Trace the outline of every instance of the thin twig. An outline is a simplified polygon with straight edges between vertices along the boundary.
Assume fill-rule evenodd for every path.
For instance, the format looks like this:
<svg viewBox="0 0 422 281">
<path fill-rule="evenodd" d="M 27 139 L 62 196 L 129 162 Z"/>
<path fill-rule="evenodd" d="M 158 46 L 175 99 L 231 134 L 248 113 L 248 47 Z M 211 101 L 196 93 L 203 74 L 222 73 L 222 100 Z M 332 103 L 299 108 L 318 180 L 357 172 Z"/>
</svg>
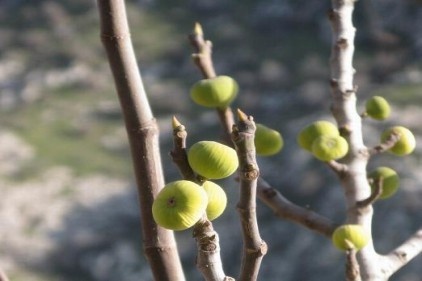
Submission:
<svg viewBox="0 0 422 281">
<path fill-rule="evenodd" d="M 98 7 L 100 16 L 101 32 L 101 38 L 107 54 L 121 106 L 128 135 L 137 185 L 141 214 L 144 250 L 154 276 L 155 280 L 166 281 L 181 281 L 185 280 L 173 232 L 157 226 L 152 216 L 152 204 L 155 196 L 164 185 L 164 178 L 161 163 L 158 139 L 158 127 L 150 108 L 147 96 L 145 92 L 131 42 L 124 0 L 98 0 Z"/>
<path fill-rule="evenodd" d="M 203 218 L 194 225 L 193 230 L 193 237 L 195 238 L 197 245 L 197 254 L 196 265 L 206 281 L 230 281 L 235 280 L 231 277 L 227 276 L 224 272 L 220 254 L 219 235 L 214 229 L 212 223 L 207 218 L 205 213 Z M 185 180 L 188 180 L 202 184 L 193 171 L 188 162 L 186 152 L 186 144 L 187 132 L 184 125 L 183 125 L 174 117 L 172 124 L 174 129 L 173 138 L 174 147 L 170 154 L 174 162 Z"/>
<path fill-rule="evenodd" d="M 317 213 L 293 203 L 286 198 L 276 189 L 271 186 L 261 176 L 258 180 L 258 186 L 257 195 L 267 206 L 271 208 L 277 217 L 294 222 L 320 234 L 328 238 L 331 238 L 332 234 L 336 227 L 334 223 L 325 217 Z"/>
<path fill-rule="evenodd" d="M 352 249 L 346 252 L 346 281 L 361 281 L 359 265 L 356 259 L 356 251 Z"/>
<path fill-rule="evenodd" d="M 267 251 L 267 245 L 260 236 L 256 214 L 256 200 L 257 180 L 259 176 L 259 169 L 256 160 L 254 138 L 256 127 L 252 117 L 249 117 L 239 110 L 238 111 L 239 122 L 233 127 L 232 140 L 235 145 L 239 160 L 240 188 L 240 198 L 237 207 L 240 216 L 243 236 L 243 249 L 241 270 L 239 280 L 242 281 L 253 281 L 257 280 L 260 267 L 263 257 Z"/>
<path fill-rule="evenodd" d="M 362 209 L 373 204 L 376 200 L 378 200 L 381 195 L 383 191 L 383 178 L 381 177 L 374 180 L 374 188 L 372 191 L 370 196 L 366 199 L 356 202 L 357 207 Z"/>
<path fill-rule="evenodd" d="M 196 181 L 195 174 L 189 164 L 187 158 L 186 147 L 186 143 L 187 133 L 184 126 L 173 116 L 173 141 L 174 145 L 173 149 L 170 153 L 173 161 L 178 167 L 181 174 L 184 179 L 192 181 Z"/>
<path fill-rule="evenodd" d="M 373 155 L 382 153 L 389 150 L 390 149 L 400 140 L 400 136 L 401 135 L 392 133 L 388 138 L 386 138 L 384 142 L 374 147 L 369 150 L 369 155 Z"/>
</svg>

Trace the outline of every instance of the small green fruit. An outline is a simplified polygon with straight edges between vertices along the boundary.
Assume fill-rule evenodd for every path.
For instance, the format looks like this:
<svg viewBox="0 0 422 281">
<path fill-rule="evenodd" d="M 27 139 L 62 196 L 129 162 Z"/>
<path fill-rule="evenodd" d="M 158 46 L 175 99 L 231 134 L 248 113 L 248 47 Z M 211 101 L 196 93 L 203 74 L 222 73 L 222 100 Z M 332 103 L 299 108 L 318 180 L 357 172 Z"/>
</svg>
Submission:
<svg viewBox="0 0 422 281">
<path fill-rule="evenodd" d="M 387 100 L 384 98 L 380 96 L 375 96 L 366 101 L 366 114 L 372 118 L 378 120 L 383 120 L 389 117 L 391 111 L 390 106 Z"/>
<path fill-rule="evenodd" d="M 323 135 L 315 139 L 312 145 L 312 154 L 317 158 L 322 161 L 327 161 L 336 160 L 344 157 L 347 153 L 349 148 L 347 141 L 343 137 L 339 136 L 329 136 Z"/>
<path fill-rule="evenodd" d="M 370 184 L 373 191 L 375 188 L 375 183 L 378 179 L 382 178 L 382 193 L 380 197 L 378 198 L 382 199 L 386 199 L 390 197 L 396 193 L 398 189 L 399 185 L 399 177 L 396 172 L 392 169 L 387 167 L 378 167 L 377 169 L 368 174 L 368 179 L 371 179 Z"/>
<path fill-rule="evenodd" d="M 267 127 L 261 124 L 256 124 L 256 129 L 254 143 L 255 141 L 256 153 L 259 155 L 266 156 L 270 156 L 275 154 L 279 152 L 282 148 L 284 143 L 281 134 L 277 131 Z"/>
<path fill-rule="evenodd" d="M 359 250 L 366 246 L 370 239 L 369 235 L 361 225 L 355 224 L 346 224 L 348 225 L 343 225 L 337 228 L 334 232 L 332 236 L 332 241 L 335 247 L 341 250 L 346 251 L 352 249 Z"/>
<path fill-rule="evenodd" d="M 219 179 L 227 177 L 234 173 L 238 167 L 238 159 L 236 151 L 230 147 L 214 141 L 200 141 L 191 146 L 188 152 L 188 162 L 194 171 L 201 176 L 207 179 Z"/>
<path fill-rule="evenodd" d="M 338 136 L 339 134 L 338 128 L 332 123 L 327 121 L 318 121 L 309 125 L 303 129 L 302 130 L 299 134 L 297 139 L 298 143 L 302 148 L 306 150 L 311 151 L 312 147 L 312 144 L 315 139 L 322 135 L 331 136 Z"/>
<path fill-rule="evenodd" d="M 233 101 L 237 94 L 238 90 L 238 85 L 236 81 L 232 78 L 228 76 L 217 76 L 217 77 L 206 79 L 201 80 L 194 84 L 191 89 L 191 97 L 194 102 L 202 106 L 209 107 L 226 107 Z"/>
<path fill-rule="evenodd" d="M 204 214 L 207 206 L 208 200 L 207 194 L 203 188 L 192 181 L 181 180 L 167 184 L 157 195 L 152 206 L 152 212 L 155 222 L 162 227 L 173 230 L 184 230 L 193 226 Z"/>
<path fill-rule="evenodd" d="M 202 186 L 206 192 L 208 196 L 208 204 L 206 209 L 206 213 L 209 220 L 211 221 L 219 217 L 224 211 L 226 207 L 227 203 L 227 197 L 225 191 L 218 185 L 213 182 L 209 181 L 205 181 Z"/>
<path fill-rule="evenodd" d="M 401 156 L 407 155 L 411 153 L 412 153 L 416 146 L 416 141 L 414 136 L 412 132 L 408 129 L 404 127 L 400 126 L 396 126 L 389 128 L 382 133 L 381 137 L 381 141 L 383 142 L 385 141 L 393 134 L 399 135 L 399 139 L 395 144 L 389 151 L 396 155 Z"/>
</svg>

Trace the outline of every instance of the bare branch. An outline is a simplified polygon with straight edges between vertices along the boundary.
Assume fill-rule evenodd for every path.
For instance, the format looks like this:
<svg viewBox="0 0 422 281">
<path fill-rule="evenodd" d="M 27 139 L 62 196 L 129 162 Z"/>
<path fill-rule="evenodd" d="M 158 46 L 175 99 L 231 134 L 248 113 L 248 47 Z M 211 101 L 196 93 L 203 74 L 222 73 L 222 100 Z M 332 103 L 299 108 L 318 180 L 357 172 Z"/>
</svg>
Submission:
<svg viewBox="0 0 422 281">
<path fill-rule="evenodd" d="M 387 271 L 390 276 L 405 265 L 410 261 L 417 256 L 422 253 L 422 228 L 420 228 L 408 239 L 401 245 L 395 249 L 387 255 L 382 257 L 383 266 L 383 270 Z"/>
<path fill-rule="evenodd" d="M 200 70 L 204 78 L 211 78 L 216 76 L 216 73 L 214 69 L 212 58 L 212 42 L 204 39 L 204 36 L 202 28 L 200 24 L 196 22 L 193 32 L 188 36 L 192 46 L 195 48 L 196 53 L 192 54 L 192 57 L 199 70 Z"/>
<path fill-rule="evenodd" d="M 259 170 L 256 159 L 254 140 L 256 127 L 252 117 L 248 117 L 238 109 L 239 123 L 233 127 L 232 140 L 235 145 L 239 160 L 240 180 L 240 198 L 237 207 L 240 216 L 243 236 L 243 250 L 241 270 L 239 281 L 253 281 L 257 280 L 260 267 L 263 257 L 267 251 L 267 245 L 260 236 L 256 214 L 256 201 L 257 179 L 259 176 Z"/>
<path fill-rule="evenodd" d="M 130 144 L 133 163 L 137 184 L 141 213 L 144 249 L 152 270 L 155 280 L 163 281 L 168 280 L 176 281 L 185 280 L 173 232 L 157 226 L 152 217 L 152 204 L 155 196 L 164 185 L 164 180 L 161 163 L 158 139 L 158 127 L 154 118 L 144 89 L 131 42 L 124 0 L 98 0 L 101 29 L 101 38 L 107 54 L 114 79 L 124 118 Z"/>
<path fill-rule="evenodd" d="M 346 173 L 348 169 L 347 165 L 345 165 L 334 160 L 333 160 L 326 162 L 329 167 L 340 177 L 343 177 Z"/>
<path fill-rule="evenodd" d="M 267 183 L 261 176 L 258 180 L 258 185 L 257 196 L 269 207 L 270 207 L 279 218 L 286 219 L 301 225 L 309 229 L 327 237 L 330 238 L 336 226 L 335 224 L 325 217 L 318 214 L 317 213 L 297 205 L 287 199 L 278 191 Z"/>
<path fill-rule="evenodd" d="M 361 281 L 359 266 L 359 265 L 356 259 L 356 251 L 352 249 L 346 252 L 346 281 Z"/>
<path fill-rule="evenodd" d="M 235 279 L 231 277 L 225 275 L 222 265 L 220 254 L 219 238 L 218 233 L 214 230 L 211 222 L 205 218 L 200 221 L 194 226 L 193 235 L 197 243 L 198 253 L 196 263 L 197 267 L 200 271 L 206 281 L 234 281 Z"/>
</svg>

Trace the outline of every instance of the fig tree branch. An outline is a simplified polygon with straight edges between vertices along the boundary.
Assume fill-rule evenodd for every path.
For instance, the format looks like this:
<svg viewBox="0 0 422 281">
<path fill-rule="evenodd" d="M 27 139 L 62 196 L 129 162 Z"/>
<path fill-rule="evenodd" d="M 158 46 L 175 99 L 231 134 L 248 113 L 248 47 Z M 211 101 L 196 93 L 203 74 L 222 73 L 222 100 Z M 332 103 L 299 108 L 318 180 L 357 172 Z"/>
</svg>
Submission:
<svg viewBox="0 0 422 281">
<path fill-rule="evenodd" d="M 354 8 L 355 0 L 332 0 L 332 8 L 329 13 L 329 19 L 331 23 L 332 31 L 332 44 L 330 62 L 331 75 L 332 113 L 336 121 L 339 128 L 347 128 L 347 134 L 343 134 L 349 144 L 349 153 L 342 162 L 348 166 L 346 174 L 339 179 L 343 187 L 346 200 L 347 216 L 346 223 L 357 224 L 361 224 L 372 238 L 372 225 L 373 209 L 371 204 L 367 205 L 364 210 L 360 208 L 358 202 L 365 200 L 371 196 L 371 189 L 368 182 L 366 172 L 367 164 L 369 157 L 361 152 L 368 150 L 363 142 L 361 118 L 356 109 L 356 92 L 357 88 L 353 82 L 355 70 L 353 64 L 355 29 L 353 25 L 352 17 Z M 381 272 L 379 262 L 379 256 L 375 251 L 372 240 L 366 246 L 357 253 L 357 258 L 360 266 L 361 278 L 366 281 L 375 281 L 386 280 L 388 277 Z"/>
<path fill-rule="evenodd" d="M 196 22 L 193 32 L 189 35 L 189 39 L 196 52 L 192 56 L 193 60 L 200 71 L 204 79 L 212 78 L 216 76 L 216 73 L 214 69 L 212 57 L 212 42 L 204 39 L 204 36 L 202 28 L 200 24 Z M 224 140 L 227 144 L 231 145 L 231 131 L 234 124 L 234 119 L 232 110 L 229 106 L 222 108 L 217 108 L 216 110 L 221 123 L 223 127 L 224 136 Z"/>
<path fill-rule="evenodd" d="M 186 143 L 187 133 L 184 125 L 183 125 L 173 116 L 173 142 L 174 144 L 173 149 L 170 153 L 173 161 L 179 169 L 180 173 L 184 179 L 192 181 L 196 181 L 196 176 L 189 164 L 187 158 L 186 147 Z"/>
<path fill-rule="evenodd" d="M 213 228 L 212 223 L 207 218 L 206 215 L 193 227 L 193 237 L 195 238 L 197 245 L 197 254 L 196 265 L 206 281 L 230 281 L 235 280 L 231 277 L 227 276 L 224 272 L 220 254 L 219 235 Z M 187 132 L 184 125 L 183 125 L 175 118 L 173 118 L 173 149 L 170 154 L 174 162 L 177 166 L 184 179 L 200 183 L 188 162 L 186 151 L 186 146 Z"/>
<path fill-rule="evenodd" d="M 267 252 L 267 245 L 260 236 L 256 214 L 256 200 L 257 180 L 259 176 L 259 168 L 256 159 L 254 139 L 256 127 L 252 117 L 245 114 L 238 109 L 238 124 L 233 126 L 232 139 L 235 145 L 239 160 L 240 197 L 237 207 L 241 221 L 243 240 L 243 250 L 240 277 L 239 281 L 253 281 L 257 280 L 260 267 L 263 257 Z"/>
<path fill-rule="evenodd" d="M 258 198 L 271 208 L 279 218 L 287 219 L 300 224 L 310 229 L 326 236 L 330 236 L 334 229 L 334 224 L 324 217 L 297 205 L 288 200 L 278 191 L 270 186 L 266 181 L 259 176 L 257 186 L 257 194 Z M 198 29 L 198 23 L 195 27 L 194 32 L 189 36 L 191 44 L 193 45 L 196 51 L 200 54 L 202 50 L 213 47 L 210 41 L 204 39 L 202 28 Z M 216 109 L 226 136 L 230 136 L 234 122 L 234 117 L 231 108 L 227 107 L 225 110 Z M 206 76 L 208 66 L 213 64 L 211 50 L 203 52 L 207 57 L 193 55 L 194 60 L 200 71 L 204 76 L 204 78 L 210 78 L 214 76 Z M 215 76 L 214 66 L 212 67 L 214 75 Z"/>
<path fill-rule="evenodd" d="M 125 4 L 123 0 L 98 0 L 98 7 L 100 16 L 101 38 L 108 57 L 121 107 L 129 140 L 137 185 L 141 214 L 144 250 L 152 271 L 155 280 L 181 281 L 185 280 L 173 232 L 157 226 L 152 217 L 152 204 L 155 196 L 164 185 L 164 178 L 161 163 L 158 139 L 158 128 L 150 107 L 137 64 L 133 49 L 127 20 Z"/>
<path fill-rule="evenodd" d="M 293 203 L 286 198 L 276 189 L 271 186 L 261 177 L 258 180 L 257 196 L 270 208 L 271 208 L 277 217 L 291 221 L 303 226 L 328 238 L 330 238 L 336 226 L 333 222 L 317 213 L 297 205 Z"/>
<path fill-rule="evenodd" d="M 390 276 L 410 261 L 417 256 L 422 253 L 422 228 L 420 228 L 410 237 L 406 241 L 391 252 L 389 254 L 382 257 L 383 265 L 384 265 L 383 270 L 387 270 Z"/>
</svg>

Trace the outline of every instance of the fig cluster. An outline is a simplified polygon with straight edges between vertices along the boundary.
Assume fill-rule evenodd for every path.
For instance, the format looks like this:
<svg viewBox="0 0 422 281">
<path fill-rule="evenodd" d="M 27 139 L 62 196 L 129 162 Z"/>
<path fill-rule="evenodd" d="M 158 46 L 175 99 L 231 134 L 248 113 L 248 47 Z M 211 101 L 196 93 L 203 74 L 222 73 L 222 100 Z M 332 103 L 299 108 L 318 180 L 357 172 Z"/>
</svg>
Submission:
<svg viewBox="0 0 422 281">
<path fill-rule="evenodd" d="M 221 179 L 229 176 L 237 170 L 239 164 L 236 151 L 232 148 L 223 144 L 213 141 L 200 141 L 191 146 L 187 154 L 189 164 L 195 173 L 206 179 Z"/>
<path fill-rule="evenodd" d="M 385 142 L 393 135 L 397 136 L 398 140 L 393 147 L 389 148 L 389 152 L 399 156 L 403 156 L 412 153 L 416 146 L 415 138 L 412 132 L 408 129 L 402 126 L 395 126 L 387 129 L 382 133 L 381 138 L 381 142 Z M 373 119 L 378 120 L 384 120 L 388 118 L 391 113 L 391 109 L 389 104 L 387 100 L 380 96 L 374 96 L 366 101 L 365 107 L 365 111 L 362 116 L 367 116 Z"/>
<path fill-rule="evenodd" d="M 213 220 L 219 217 L 225 210 L 227 202 L 227 198 L 224 190 L 218 185 L 210 181 L 205 181 L 202 186 L 190 181 L 184 180 L 179 180 L 167 184 L 157 195 L 152 206 L 152 212 L 155 222 L 162 227 L 167 229 L 179 231 L 188 229 L 196 224 L 205 214 L 209 220 Z"/>
<path fill-rule="evenodd" d="M 300 131 L 297 139 L 299 146 L 306 150 L 310 152 L 318 159 L 325 162 L 340 159 L 344 157 L 348 152 L 349 147 L 347 141 L 341 136 L 337 127 L 333 123 L 326 121 L 317 121 L 311 124 L 310 124 Z"/>
</svg>

